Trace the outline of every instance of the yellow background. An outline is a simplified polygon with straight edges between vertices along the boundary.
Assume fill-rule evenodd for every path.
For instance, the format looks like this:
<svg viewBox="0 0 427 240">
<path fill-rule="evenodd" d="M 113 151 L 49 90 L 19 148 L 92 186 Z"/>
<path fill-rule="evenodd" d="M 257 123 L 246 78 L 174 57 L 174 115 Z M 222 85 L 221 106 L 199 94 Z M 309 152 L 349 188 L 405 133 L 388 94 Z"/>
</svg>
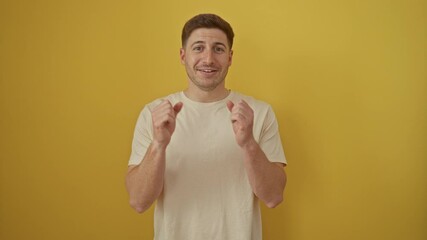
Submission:
<svg viewBox="0 0 427 240">
<path fill-rule="evenodd" d="M 284 201 L 276 210 L 263 207 L 264 238 L 292 240 L 361 240 L 396 239 L 427 240 L 427 36 L 426 1 L 407 0 L 393 1 L 286 0 L 244 1 L 86 1 L 38 1 L 0 0 L 1 33 L 0 38 L 0 135 L 1 145 L 0 240 L 26 239 L 39 240 L 68 239 L 152 239 L 153 208 L 143 215 L 135 214 L 129 206 L 124 181 L 134 125 L 138 114 L 144 104 L 156 98 L 186 88 L 186 74 L 179 61 L 180 31 L 185 21 L 197 13 L 212 12 L 219 14 L 231 23 L 236 33 L 234 59 L 227 81 L 229 88 L 260 98 L 270 103 L 276 111 L 289 165 L 287 169 L 289 178 Z"/>
</svg>

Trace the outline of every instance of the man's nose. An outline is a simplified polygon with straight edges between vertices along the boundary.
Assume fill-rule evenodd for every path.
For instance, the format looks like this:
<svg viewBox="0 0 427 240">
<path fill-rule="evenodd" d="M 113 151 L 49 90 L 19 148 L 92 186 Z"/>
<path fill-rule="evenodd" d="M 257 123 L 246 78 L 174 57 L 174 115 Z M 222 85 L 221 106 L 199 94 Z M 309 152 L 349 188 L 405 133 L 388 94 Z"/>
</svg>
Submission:
<svg viewBox="0 0 427 240">
<path fill-rule="evenodd" d="M 209 65 L 213 63 L 214 58 L 214 54 L 213 50 L 209 49 L 208 48 L 205 52 L 204 59 L 205 63 Z"/>
</svg>

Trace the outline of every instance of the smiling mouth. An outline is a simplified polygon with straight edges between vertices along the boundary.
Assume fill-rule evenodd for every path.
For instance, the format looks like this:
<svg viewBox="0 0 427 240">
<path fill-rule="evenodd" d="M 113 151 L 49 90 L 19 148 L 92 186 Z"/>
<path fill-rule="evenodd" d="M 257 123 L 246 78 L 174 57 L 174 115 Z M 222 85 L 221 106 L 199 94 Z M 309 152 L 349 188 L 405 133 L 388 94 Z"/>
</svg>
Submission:
<svg viewBox="0 0 427 240">
<path fill-rule="evenodd" d="M 213 69 L 207 68 L 209 69 L 204 69 L 196 68 L 196 70 L 204 73 L 211 73 L 219 71 L 217 69 Z"/>
</svg>

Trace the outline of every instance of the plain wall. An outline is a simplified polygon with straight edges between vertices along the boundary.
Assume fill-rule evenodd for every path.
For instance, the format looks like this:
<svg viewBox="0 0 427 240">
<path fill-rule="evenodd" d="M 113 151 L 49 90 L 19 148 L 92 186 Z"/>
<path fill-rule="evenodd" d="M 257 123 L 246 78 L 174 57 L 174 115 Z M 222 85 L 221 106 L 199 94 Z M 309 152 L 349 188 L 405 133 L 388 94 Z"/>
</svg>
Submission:
<svg viewBox="0 0 427 240">
<path fill-rule="evenodd" d="M 153 239 L 153 208 L 139 216 L 129 207 L 124 181 L 136 119 L 144 104 L 156 98 L 184 89 L 187 83 L 185 71 L 179 60 L 180 32 L 186 20 L 198 13 L 211 12 L 219 14 L 231 23 L 236 33 L 233 64 L 227 78 L 227 87 L 269 102 L 275 109 L 288 162 L 288 182 L 283 203 L 275 209 L 263 208 L 264 239 L 307 240 L 379 240 L 427 240 L 427 30 L 427 1 L 406 0 L 394 1 L 337 1 L 332 0 L 280 1 L 276 0 L 254 1 L 86 1 L 34 1 L 0 0 L 0 156 L 1 160 L 0 197 L 0 239 L 54 240 L 59 239 Z"/>
</svg>

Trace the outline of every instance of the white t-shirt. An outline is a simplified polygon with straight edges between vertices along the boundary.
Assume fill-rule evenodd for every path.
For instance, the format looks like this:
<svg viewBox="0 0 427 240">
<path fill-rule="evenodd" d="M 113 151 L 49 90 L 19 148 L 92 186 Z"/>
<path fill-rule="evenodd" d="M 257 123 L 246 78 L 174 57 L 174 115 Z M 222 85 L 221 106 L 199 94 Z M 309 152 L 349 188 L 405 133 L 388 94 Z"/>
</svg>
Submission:
<svg viewBox="0 0 427 240">
<path fill-rule="evenodd" d="M 227 98 L 216 102 L 208 103 L 195 102 L 186 97 L 182 91 L 165 97 L 174 105 L 179 101 L 183 101 L 183 106 L 176 119 L 176 127 L 166 151 L 166 166 L 163 192 L 158 199 L 155 211 L 155 240 L 262 240 L 261 218 L 259 205 L 257 197 L 253 193 L 243 163 L 243 152 L 236 142 L 230 119 L 230 113 L 226 105 L 228 99 L 236 103 L 243 98 L 254 111 L 254 120 L 253 133 L 255 139 L 271 162 L 280 162 L 286 164 L 275 115 L 270 106 L 265 103 L 232 91 Z M 159 104 L 162 99 L 158 99 L 144 107 L 138 119 L 135 130 L 129 165 L 136 165 L 141 162 L 153 138 L 151 114 L 150 110 Z"/>
</svg>

